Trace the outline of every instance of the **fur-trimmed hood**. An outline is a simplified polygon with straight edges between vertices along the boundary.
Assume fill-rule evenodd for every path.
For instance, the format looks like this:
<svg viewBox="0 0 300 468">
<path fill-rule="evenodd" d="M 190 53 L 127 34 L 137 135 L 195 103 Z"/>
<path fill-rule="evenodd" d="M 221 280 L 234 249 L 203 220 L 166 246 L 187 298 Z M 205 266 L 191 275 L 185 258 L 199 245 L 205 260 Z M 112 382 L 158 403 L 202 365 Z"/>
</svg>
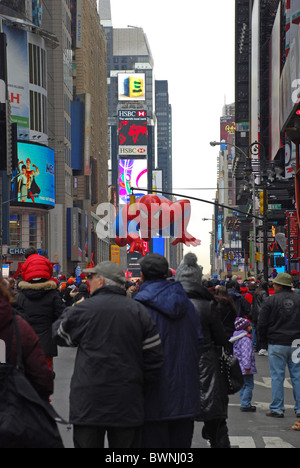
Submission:
<svg viewBox="0 0 300 468">
<path fill-rule="evenodd" d="M 50 291 L 57 290 L 57 285 L 55 282 L 50 280 L 50 281 L 35 283 L 30 283 L 25 281 L 21 281 L 18 286 L 21 292 L 27 297 L 31 299 L 38 299 L 49 292 Z"/>
<path fill-rule="evenodd" d="M 53 281 L 49 281 L 38 283 L 30 283 L 25 281 L 21 281 L 18 286 L 20 290 L 27 290 L 31 289 L 36 290 L 53 290 L 57 289 L 57 284 Z"/>
</svg>

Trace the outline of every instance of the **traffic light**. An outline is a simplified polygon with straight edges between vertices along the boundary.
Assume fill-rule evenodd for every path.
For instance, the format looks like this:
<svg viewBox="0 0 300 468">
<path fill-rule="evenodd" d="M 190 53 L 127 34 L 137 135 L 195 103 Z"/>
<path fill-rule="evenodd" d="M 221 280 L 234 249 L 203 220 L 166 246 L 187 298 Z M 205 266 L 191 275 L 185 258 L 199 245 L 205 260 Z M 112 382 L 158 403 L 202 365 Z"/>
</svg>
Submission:
<svg viewBox="0 0 300 468">
<path fill-rule="evenodd" d="M 259 202 L 260 210 L 260 214 L 263 214 L 264 212 L 264 193 L 265 192 L 261 191 L 259 193 Z"/>
<path fill-rule="evenodd" d="M 263 253 L 259 252 L 256 252 L 255 255 L 255 261 L 258 263 L 262 263 L 263 261 Z"/>
<path fill-rule="evenodd" d="M 263 215 L 265 214 L 264 205 L 264 192 L 262 189 L 259 193 L 259 198 L 260 214 Z M 266 192 L 266 214 L 268 211 L 268 195 Z"/>
</svg>

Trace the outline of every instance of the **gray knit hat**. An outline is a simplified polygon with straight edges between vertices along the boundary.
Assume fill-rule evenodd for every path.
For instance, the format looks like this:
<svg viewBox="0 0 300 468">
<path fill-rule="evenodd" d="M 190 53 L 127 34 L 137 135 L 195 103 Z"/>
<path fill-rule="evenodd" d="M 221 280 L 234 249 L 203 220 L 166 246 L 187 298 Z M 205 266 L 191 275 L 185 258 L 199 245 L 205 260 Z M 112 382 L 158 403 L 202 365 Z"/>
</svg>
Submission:
<svg viewBox="0 0 300 468">
<path fill-rule="evenodd" d="M 203 268 L 197 264 L 197 259 L 196 255 L 192 253 L 187 253 L 184 258 L 180 264 L 176 272 L 176 281 L 186 281 L 191 282 L 202 283 L 202 276 Z"/>
</svg>

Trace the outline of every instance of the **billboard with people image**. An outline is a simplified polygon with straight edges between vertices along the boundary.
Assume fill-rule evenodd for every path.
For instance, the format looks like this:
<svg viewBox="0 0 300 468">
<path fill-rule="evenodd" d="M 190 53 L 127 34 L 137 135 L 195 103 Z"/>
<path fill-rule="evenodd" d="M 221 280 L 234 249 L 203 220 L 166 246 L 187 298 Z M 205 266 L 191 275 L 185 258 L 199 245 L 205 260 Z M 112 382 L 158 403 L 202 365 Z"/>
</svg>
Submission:
<svg viewBox="0 0 300 468">
<path fill-rule="evenodd" d="M 55 207 L 55 180 L 54 157 L 54 150 L 42 145 L 23 142 L 18 142 L 18 169 L 14 171 L 11 186 L 11 204 L 31 204 L 44 205 L 51 207 Z"/>
</svg>

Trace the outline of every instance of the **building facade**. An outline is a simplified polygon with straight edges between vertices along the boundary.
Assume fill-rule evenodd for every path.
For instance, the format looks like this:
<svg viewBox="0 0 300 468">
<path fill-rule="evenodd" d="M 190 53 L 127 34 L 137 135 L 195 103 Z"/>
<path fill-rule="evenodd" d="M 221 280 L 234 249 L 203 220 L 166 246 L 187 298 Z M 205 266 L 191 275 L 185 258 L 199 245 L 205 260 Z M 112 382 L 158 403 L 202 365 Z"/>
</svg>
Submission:
<svg viewBox="0 0 300 468">
<path fill-rule="evenodd" d="M 246 274 L 263 275 L 266 280 L 275 267 L 277 272 L 299 270 L 299 240 L 298 225 L 300 224 L 299 205 L 300 196 L 298 171 L 300 167 L 299 156 L 300 133 L 299 106 L 299 92 L 294 72 L 299 67 L 299 21 L 300 1 L 274 0 L 267 2 L 260 0 L 236 0 L 236 87 L 235 120 L 236 124 L 235 143 L 236 149 L 232 167 L 236 188 L 236 209 L 244 213 L 235 213 L 232 209 L 232 216 L 239 224 L 242 260 Z M 216 237 L 220 239 L 220 233 L 216 232 Z M 225 263 L 223 269 L 228 267 Z"/>
<path fill-rule="evenodd" d="M 48 102 L 47 69 L 46 59 L 47 55 L 47 49 L 57 47 L 58 41 L 54 34 L 36 26 L 32 19 L 32 2 L 4 2 L 0 4 L 1 25 L 5 38 L 6 53 L 4 66 L 7 71 L 7 83 L 8 99 L 6 117 L 7 125 L 13 124 L 16 132 L 7 136 L 13 146 L 7 147 L 7 153 L 14 151 L 13 164 L 6 168 L 6 173 L 2 180 L 2 208 L 1 213 L 3 232 L 1 250 L 1 260 L 10 263 L 11 272 L 17 272 L 24 258 L 23 253 L 30 245 L 48 256 L 49 236 L 48 232 L 49 222 L 49 213 L 55 204 L 54 151 L 48 148 Z"/>
<path fill-rule="evenodd" d="M 3 193 L 9 192 L 10 199 L 5 200 L 2 219 L 5 234 L 2 238 L 4 259 L 11 263 L 11 271 L 20 269 L 26 248 L 35 247 L 55 264 L 56 271 L 73 274 L 77 266 L 84 267 L 92 262 L 107 260 L 109 256 L 109 242 L 98 239 L 96 229 L 99 218 L 96 213 L 99 204 L 107 201 L 107 92 L 106 69 L 106 44 L 104 31 L 100 23 L 96 0 L 62 1 L 38 0 L 20 1 L 0 3 L 1 24 L 7 38 L 7 58 L 9 107 L 7 119 L 16 125 L 16 164 L 2 181 Z M 4 213 L 10 207 L 10 212 Z"/>
</svg>

